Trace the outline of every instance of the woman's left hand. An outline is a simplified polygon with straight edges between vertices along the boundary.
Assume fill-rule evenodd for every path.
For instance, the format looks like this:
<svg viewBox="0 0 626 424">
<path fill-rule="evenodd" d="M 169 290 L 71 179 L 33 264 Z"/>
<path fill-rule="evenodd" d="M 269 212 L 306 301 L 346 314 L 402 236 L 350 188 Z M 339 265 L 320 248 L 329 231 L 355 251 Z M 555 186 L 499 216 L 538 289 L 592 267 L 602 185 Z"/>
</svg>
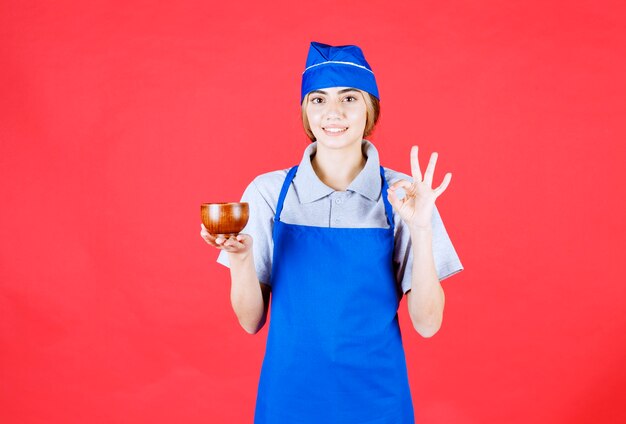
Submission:
<svg viewBox="0 0 626 424">
<path fill-rule="evenodd" d="M 413 178 L 413 182 L 402 180 L 398 181 L 391 186 L 388 191 L 388 198 L 392 206 L 400 215 L 403 220 L 412 229 L 422 229 L 431 228 L 431 222 L 436 198 L 440 196 L 446 189 L 450 182 L 452 174 L 446 172 L 443 181 L 439 187 L 432 189 L 432 181 L 438 155 L 435 151 L 431 156 L 423 178 L 420 169 L 418 159 L 418 146 L 413 146 L 411 150 L 411 170 Z M 405 190 L 405 196 L 401 199 L 397 198 L 396 191 L 399 187 Z"/>
</svg>

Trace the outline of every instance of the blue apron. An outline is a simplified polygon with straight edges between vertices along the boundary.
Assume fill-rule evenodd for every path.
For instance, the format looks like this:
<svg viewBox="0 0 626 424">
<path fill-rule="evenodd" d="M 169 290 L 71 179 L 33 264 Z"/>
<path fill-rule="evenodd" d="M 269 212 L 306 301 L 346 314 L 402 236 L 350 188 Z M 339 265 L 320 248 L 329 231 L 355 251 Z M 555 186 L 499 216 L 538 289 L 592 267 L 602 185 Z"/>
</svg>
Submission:
<svg viewBox="0 0 626 424">
<path fill-rule="evenodd" d="M 272 293 L 270 322 L 265 355 L 260 376 L 254 422 L 258 424 L 414 424 L 414 415 L 397 313 L 401 294 L 395 281 L 393 268 L 394 232 L 392 208 L 386 197 L 387 186 L 381 166 L 382 192 L 389 228 L 331 228 L 288 224 L 279 220 L 285 197 L 297 170 L 297 165 L 288 172 L 279 197 L 273 231 L 274 246 L 271 276 Z"/>
</svg>

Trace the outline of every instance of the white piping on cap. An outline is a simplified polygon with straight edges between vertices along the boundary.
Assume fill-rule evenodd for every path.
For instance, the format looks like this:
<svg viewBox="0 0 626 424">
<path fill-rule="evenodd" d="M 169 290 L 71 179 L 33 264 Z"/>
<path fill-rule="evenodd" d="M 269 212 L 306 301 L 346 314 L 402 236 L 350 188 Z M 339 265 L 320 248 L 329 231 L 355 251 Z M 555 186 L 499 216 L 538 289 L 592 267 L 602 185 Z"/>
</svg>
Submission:
<svg viewBox="0 0 626 424">
<path fill-rule="evenodd" d="M 368 71 L 373 74 L 373 71 L 364 66 L 356 64 L 356 63 L 340 61 L 327 61 L 312 65 L 308 67 L 304 70 L 303 74 L 308 70 L 314 67 L 321 65 L 333 63 L 349 65 L 358 67 Z"/>
</svg>

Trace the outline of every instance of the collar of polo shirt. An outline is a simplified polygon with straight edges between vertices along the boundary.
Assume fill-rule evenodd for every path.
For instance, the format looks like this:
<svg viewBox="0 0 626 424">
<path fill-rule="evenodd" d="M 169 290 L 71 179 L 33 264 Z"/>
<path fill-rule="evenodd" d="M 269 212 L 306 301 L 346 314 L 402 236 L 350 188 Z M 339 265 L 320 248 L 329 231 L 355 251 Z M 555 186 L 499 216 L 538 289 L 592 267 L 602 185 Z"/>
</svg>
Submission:
<svg viewBox="0 0 626 424">
<path fill-rule="evenodd" d="M 317 151 L 317 142 L 313 142 L 307 148 L 304 153 L 296 175 L 293 181 L 300 203 L 309 203 L 318 200 L 336 191 L 334 189 L 324 184 L 318 177 L 313 169 L 311 162 L 311 156 Z M 346 189 L 360 194 L 373 201 L 377 201 L 381 193 L 382 182 L 380 176 L 380 167 L 379 156 L 377 150 L 372 143 L 364 139 L 362 141 L 362 150 L 368 159 L 363 169 Z"/>
</svg>

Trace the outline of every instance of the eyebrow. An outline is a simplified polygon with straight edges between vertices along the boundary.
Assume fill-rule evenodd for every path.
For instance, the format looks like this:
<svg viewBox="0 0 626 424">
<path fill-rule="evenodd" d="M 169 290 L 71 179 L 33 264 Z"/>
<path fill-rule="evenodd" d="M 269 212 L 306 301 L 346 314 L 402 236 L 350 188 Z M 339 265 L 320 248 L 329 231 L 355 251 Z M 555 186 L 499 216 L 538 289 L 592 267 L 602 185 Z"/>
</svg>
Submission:
<svg viewBox="0 0 626 424">
<path fill-rule="evenodd" d="M 339 91 L 338 93 L 341 94 L 352 91 L 357 91 L 358 93 L 358 90 L 354 88 L 348 88 L 340 90 Z M 316 93 L 327 95 L 328 93 L 322 90 L 314 90 L 310 92 L 311 94 Z"/>
</svg>

